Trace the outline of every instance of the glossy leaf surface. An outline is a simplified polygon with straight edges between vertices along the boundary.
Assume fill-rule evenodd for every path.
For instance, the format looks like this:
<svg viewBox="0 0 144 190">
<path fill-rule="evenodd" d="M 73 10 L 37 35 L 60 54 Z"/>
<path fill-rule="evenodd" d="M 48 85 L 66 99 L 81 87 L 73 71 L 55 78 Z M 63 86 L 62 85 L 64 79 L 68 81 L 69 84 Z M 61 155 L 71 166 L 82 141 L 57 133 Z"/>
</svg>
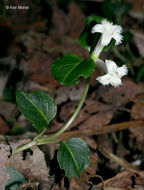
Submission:
<svg viewBox="0 0 144 190">
<path fill-rule="evenodd" d="M 79 82 L 79 77 L 82 76 L 86 78 L 90 76 L 94 70 L 95 69 L 95 65 L 92 59 L 85 60 L 78 56 L 74 54 L 67 54 L 62 57 L 58 58 L 56 62 L 52 64 L 52 74 L 54 78 L 62 84 L 67 85 L 73 85 Z"/>
<path fill-rule="evenodd" d="M 61 168 L 65 170 L 65 173 L 68 178 L 70 178 L 73 176 L 77 176 L 78 178 L 80 177 L 80 173 L 90 165 L 90 153 L 89 148 L 85 141 L 79 138 L 71 138 L 71 139 L 64 141 L 61 143 L 58 151 L 58 155 L 57 156 L 60 167 Z"/>
<path fill-rule="evenodd" d="M 49 126 L 50 121 L 55 117 L 57 111 L 57 107 L 53 99 L 46 93 L 42 91 L 38 90 L 31 93 L 27 93 L 23 91 L 17 91 L 16 96 L 16 98 L 17 104 L 20 110 L 27 119 L 33 122 L 34 125 L 37 129 L 48 128 Z"/>
</svg>

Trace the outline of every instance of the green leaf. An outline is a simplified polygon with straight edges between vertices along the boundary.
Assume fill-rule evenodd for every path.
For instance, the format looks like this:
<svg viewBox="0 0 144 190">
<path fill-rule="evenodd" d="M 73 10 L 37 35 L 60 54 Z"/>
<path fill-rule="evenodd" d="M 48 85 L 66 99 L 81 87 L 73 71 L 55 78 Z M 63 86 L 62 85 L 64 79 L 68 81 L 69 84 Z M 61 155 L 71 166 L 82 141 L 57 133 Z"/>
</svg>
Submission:
<svg viewBox="0 0 144 190">
<path fill-rule="evenodd" d="M 33 122 L 34 125 L 37 129 L 48 128 L 49 126 L 50 121 L 55 117 L 57 111 L 57 107 L 53 99 L 46 93 L 42 91 L 38 90 L 31 93 L 27 93 L 23 91 L 17 91 L 16 94 L 16 99 L 18 106 L 20 110 L 27 119 Z"/>
<path fill-rule="evenodd" d="M 7 173 L 9 177 L 7 181 L 5 190 L 14 190 L 18 188 L 22 185 L 26 183 L 26 181 L 23 175 L 13 168 L 12 167 L 8 167 L 7 169 Z"/>
<path fill-rule="evenodd" d="M 86 25 L 82 33 L 79 38 L 79 42 L 87 51 L 92 52 L 94 49 L 101 35 L 101 33 L 92 33 L 91 31 L 94 25 L 95 26 L 96 24 L 100 24 L 102 20 L 107 19 L 102 17 L 96 16 L 90 16 L 88 17 L 87 17 L 86 21 Z M 110 43 L 102 49 L 104 50 L 102 51 L 105 51 L 109 49 L 110 47 L 114 45 L 115 41 L 113 38 Z"/>
<path fill-rule="evenodd" d="M 54 78 L 62 84 L 67 85 L 73 85 L 79 82 L 79 77 L 82 76 L 86 78 L 90 76 L 93 72 L 95 68 L 95 65 L 92 59 L 84 60 L 76 55 L 74 54 L 67 54 L 62 57 L 58 58 L 55 63 L 52 64 L 52 74 Z"/>
<path fill-rule="evenodd" d="M 79 138 L 71 138 L 71 139 L 64 141 L 61 143 L 59 148 L 57 157 L 58 161 L 59 164 L 61 169 L 64 169 L 67 177 L 70 178 L 73 176 L 78 176 L 76 177 L 80 178 L 80 173 L 90 165 L 90 153 L 89 148 L 85 141 Z"/>
</svg>

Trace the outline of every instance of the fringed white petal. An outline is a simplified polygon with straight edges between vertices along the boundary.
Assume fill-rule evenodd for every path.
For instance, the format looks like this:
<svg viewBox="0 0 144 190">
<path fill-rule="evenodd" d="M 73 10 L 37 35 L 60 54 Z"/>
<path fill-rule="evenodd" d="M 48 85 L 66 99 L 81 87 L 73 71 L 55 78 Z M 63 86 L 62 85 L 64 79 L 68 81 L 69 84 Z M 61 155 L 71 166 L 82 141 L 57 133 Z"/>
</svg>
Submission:
<svg viewBox="0 0 144 190">
<path fill-rule="evenodd" d="M 93 33 L 97 32 L 102 33 L 104 31 L 102 30 L 103 28 L 101 24 L 98 24 L 93 27 L 91 32 Z"/>
<path fill-rule="evenodd" d="M 117 87 L 121 86 L 122 84 L 120 77 L 119 78 L 116 74 L 115 76 L 111 76 L 109 80 L 111 81 L 109 83 L 116 88 Z"/>
<path fill-rule="evenodd" d="M 106 60 L 106 65 L 108 73 L 112 73 L 116 72 L 118 67 L 117 67 L 116 63 L 110 60 Z"/>
<path fill-rule="evenodd" d="M 117 69 L 117 73 L 118 73 L 120 77 L 122 77 L 126 75 L 127 75 L 128 71 L 127 67 L 128 66 L 124 65 L 122 66 Z"/>
<path fill-rule="evenodd" d="M 97 80 L 102 84 L 105 86 L 105 85 L 109 85 L 110 84 L 115 87 L 118 87 L 122 85 L 122 83 L 121 78 L 128 73 L 128 70 L 126 66 L 124 64 L 122 67 L 118 67 L 115 62 L 114 62 L 110 60 L 106 60 L 105 62 L 106 66 L 107 74 L 103 76 L 97 77 L 97 79 L 95 80 Z M 101 63 L 101 62 L 102 61 L 98 62 Z M 103 65 L 103 62 L 102 63 Z"/>
<path fill-rule="evenodd" d="M 119 25 L 113 25 L 116 27 L 117 31 L 117 32 L 122 33 L 122 27 Z"/>
<path fill-rule="evenodd" d="M 102 38 L 101 42 L 103 46 L 105 46 L 109 44 L 112 38 L 111 39 L 111 35 L 104 33 L 102 34 Z"/>
<path fill-rule="evenodd" d="M 112 38 L 116 40 L 115 45 L 118 45 L 122 43 L 123 37 L 122 35 L 118 33 L 114 33 Z"/>
<path fill-rule="evenodd" d="M 92 33 L 98 32 L 102 33 L 102 39 L 101 41 L 103 46 L 105 46 L 109 44 L 112 38 L 116 40 L 116 41 L 115 45 L 119 45 L 122 41 L 123 38 L 121 34 L 122 32 L 122 27 L 118 25 L 112 25 L 114 24 L 110 22 L 105 19 L 103 20 L 102 20 L 101 24 L 96 24 L 92 29 Z"/>
<path fill-rule="evenodd" d="M 109 85 L 110 81 L 110 79 L 109 74 L 106 74 L 106 75 L 98 77 L 95 79 L 98 80 L 102 85 L 106 86 L 104 85 Z"/>
</svg>

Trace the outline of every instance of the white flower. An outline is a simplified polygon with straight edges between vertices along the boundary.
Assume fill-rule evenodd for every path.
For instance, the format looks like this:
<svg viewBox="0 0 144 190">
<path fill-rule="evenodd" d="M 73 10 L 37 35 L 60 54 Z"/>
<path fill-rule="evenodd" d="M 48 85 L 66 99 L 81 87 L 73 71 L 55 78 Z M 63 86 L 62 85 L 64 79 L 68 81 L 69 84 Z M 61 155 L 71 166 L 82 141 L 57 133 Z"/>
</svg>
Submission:
<svg viewBox="0 0 144 190">
<path fill-rule="evenodd" d="M 109 22 L 108 21 L 104 19 L 105 20 L 102 20 L 101 24 L 96 24 L 92 29 L 92 33 L 93 33 L 97 32 L 102 33 L 102 37 L 101 42 L 102 46 L 105 46 L 109 44 L 112 38 L 116 40 L 116 41 L 115 45 L 119 45 L 121 42 L 123 38 L 121 34 L 122 32 L 122 27 L 118 25 L 113 25 L 113 23 Z"/>
<path fill-rule="evenodd" d="M 122 85 L 121 78 L 125 75 L 127 75 L 128 71 L 127 66 L 124 65 L 120 67 L 117 66 L 116 63 L 110 60 L 106 60 L 105 65 L 106 63 L 105 71 L 106 69 L 107 74 L 106 74 L 103 76 L 97 77 L 96 80 L 97 80 L 102 84 L 105 86 L 105 85 L 109 85 L 110 84 L 115 87 L 118 87 Z"/>
</svg>

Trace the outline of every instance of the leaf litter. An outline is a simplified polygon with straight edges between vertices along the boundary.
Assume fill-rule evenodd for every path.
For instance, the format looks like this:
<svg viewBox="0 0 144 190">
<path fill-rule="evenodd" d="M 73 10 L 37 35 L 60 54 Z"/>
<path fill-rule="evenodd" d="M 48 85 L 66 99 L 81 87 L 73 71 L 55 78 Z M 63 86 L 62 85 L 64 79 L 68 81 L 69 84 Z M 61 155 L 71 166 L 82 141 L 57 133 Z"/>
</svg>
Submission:
<svg viewBox="0 0 144 190">
<path fill-rule="evenodd" d="M 16 136 L 11 135 L 12 126 L 17 124 L 26 131 L 30 125 L 19 112 L 16 107 L 15 102 L 11 103 L 10 100 L 6 101 L 0 100 L 0 133 L 5 134 L 9 131 L 9 136 L 1 135 L 0 156 L 0 168 L 1 166 L 0 179 L 1 183 L 0 189 L 4 189 L 7 179 L 7 167 L 11 166 L 21 173 L 29 181 L 20 189 L 43 189 L 41 190 L 51 189 L 55 190 L 64 189 L 76 190 L 87 189 L 124 190 L 129 189 L 138 190 L 144 188 L 143 160 L 144 134 L 143 136 L 144 116 L 143 98 L 144 88 L 144 83 L 136 83 L 133 79 L 128 77 L 123 80 L 123 86 L 115 89 L 111 87 L 103 87 L 98 85 L 95 80 L 97 73 L 92 75 L 90 90 L 86 102 L 77 118 L 66 132 L 57 139 L 61 140 L 65 140 L 72 137 L 81 137 L 87 141 L 91 151 L 91 165 L 82 174 L 80 180 L 74 177 L 70 180 L 66 179 L 63 172 L 54 164 L 58 146 L 56 145 L 47 145 L 39 148 L 34 147 L 27 151 L 11 157 L 11 149 L 13 150 L 17 147 L 27 142 L 34 136 L 35 132 L 27 136 L 25 132 L 20 138 L 25 140 L 18 140 Z M 17 13 L 11 17 L 3 16 L 2 20 L 5 25 L 0 24 L 9 31 L 16 31 L 13 40 L 8 42 L 8 49 L 4 51 L 2 56 L 9 60 L 5 62 L 9 67 L 8 72 L 4 74 L 0 70 L 0 84 L 2 80 L 0 91 L 1 98 L 2 98 L 4 89 L 11 88 L 19 89 L 23 88 L 27 91 L 32 91 L 36 89 L 41 89 L 49 93 L 57 102 L 59 115 L 52 121 L 48 134 L 57 131 L 69 118 L 72 114 L 81 96 L 84 84 L 83 79 L 78 85 L 65 88 L 53 79 L 50 69 L 50 65 L 55 61 L 57 57 L 65 54 L 71 52 L 75 53 L 82 57 L 87 58 L 88 54 L 79 44 L 77 40 L 85 24 L 86 17 L 78 4 L 73 2 L 69 3 L 67 10 L 62 10 L 54 0 L 50 5 L 46 3 L 45 6 L 50 10 L 52 19 L 42 18 L 41 14 L 44 10 L 44 6 L 39 6 L 33 2 L 29 2 L 32 7 L 37 9 L 31 13 L 31 18 L 26 16 L 24 19 L 22 12 L 19 19 Z M 132 32 L 134 36 L 134 39 L 143 63 L 142 40 L 143 31 L 137 32 L 137 25 L 133 22 L 134 18 L 125 16 L 123 23 L 131 22 L 134 23 Z M 13 84 L 11 77 L 11 73 L 18 68 L 18 74 L 22 73 L 22 77 Z M 134 3 L 134 7 L 133 11 L 137 11 L 141 12 L 142 7 L 137 5 L 132 0 L 128 0 Z M 17 135 L 20 131 L 16 128 Z M 9 97 L 13 96 L 10 92 Z M 48 23 L 51 22 L 51 28 Z M 136 160 L 138 164 L 135 166 Z"/>
</svg>

